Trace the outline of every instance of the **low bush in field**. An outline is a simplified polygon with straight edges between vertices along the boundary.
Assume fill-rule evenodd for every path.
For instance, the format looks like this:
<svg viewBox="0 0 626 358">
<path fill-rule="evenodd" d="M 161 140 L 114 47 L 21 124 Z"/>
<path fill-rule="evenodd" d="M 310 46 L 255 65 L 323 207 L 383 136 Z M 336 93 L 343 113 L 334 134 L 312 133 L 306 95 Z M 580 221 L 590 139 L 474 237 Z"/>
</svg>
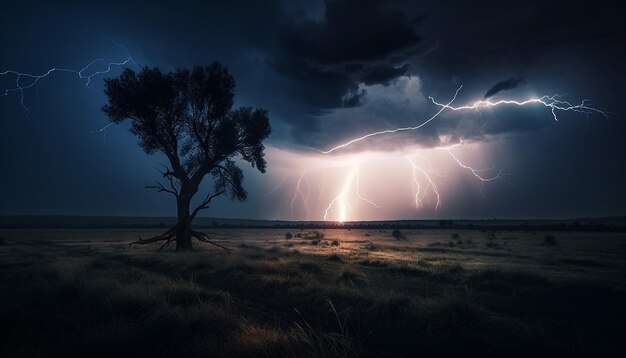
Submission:
<svg viewBox="0 0 626 358">
<path fill-rule="evenodd" d="M 406 238 L 404 234 L 398 229 L 394 229 L 391 234 L 392 237 L 398 240 L 402 240 Z"/>
</svg>

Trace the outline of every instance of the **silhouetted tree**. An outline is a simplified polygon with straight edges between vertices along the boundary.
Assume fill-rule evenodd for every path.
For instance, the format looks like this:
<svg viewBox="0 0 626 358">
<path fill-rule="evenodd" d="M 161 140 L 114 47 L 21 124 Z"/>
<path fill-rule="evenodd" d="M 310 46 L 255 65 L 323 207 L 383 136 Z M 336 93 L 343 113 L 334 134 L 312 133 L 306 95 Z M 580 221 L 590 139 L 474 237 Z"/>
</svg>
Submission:
<svg viewBox="0 0 626 358">
<path fill-rule="evenodd" d="M 211 201 L 222 194 L 227 194 L 234 200 L 244 201 L 248 195 L 243 187 L 243 173 L 233 159 L 239 156 L 263 173 L 266 169 L 263 141 L 271 132 L 267 110 L 248 107 L 233 108 L 235 81 L 224 66 L 217 62 L 205 67 L 195 66 L 192 71 L 182 69 L 164 74 L 157 68 L 144 68 L 138 74 L 128 68 L 117 78 L 105 79 L 105 92 L 109 102 L 102 109 L 113 123 L 120 123 L 128 119 L 132 122 L 130 130 L 139 140 L 139 145 L 147 153 L 163 152 L 171 165 L 163 165 L 162 175 L 167 180 L 166 185 L 160 182 L 148 187 L 174 195 L 176 199 L 178 220 L 175 227 L 158 236 L 135 243 L 146 243 L 164 240 L 163 248 L 175 240 L 177 250 L 191 250 L 191 236 L 210 243 L 206 234 L 192 230 L 192 222 L 200 210 L 208 208 Z M 191 208 L 191 202 L 206 174 L 213 178 L 213 187 L 195 208 Z"/>
</svg>

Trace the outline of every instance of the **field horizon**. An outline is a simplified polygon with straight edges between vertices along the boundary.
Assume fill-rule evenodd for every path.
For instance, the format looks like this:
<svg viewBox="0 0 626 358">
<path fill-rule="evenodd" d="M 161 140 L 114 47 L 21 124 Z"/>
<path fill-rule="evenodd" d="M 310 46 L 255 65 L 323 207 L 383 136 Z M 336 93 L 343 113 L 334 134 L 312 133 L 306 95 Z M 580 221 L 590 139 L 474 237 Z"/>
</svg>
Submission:
<svg viewBox="0 0 626 358">
<path fill-rule="evenodd" d="M 450 218 L 432 219 L 348 221 L 342 222 L 332 221 L 276 220 L 211 217 L 196 217 L 192 225 L 201 228 L 223 227 L 238 228 L 264 228 L 273 227 L 322 229 L 327 228 L 420 228 L 424 229 L 455 227 L 461 229 L 484 229 L 517 230 L 526 228 L 534 230 L 551 230 L 622 231 L 626 231 L 626 215 L 609 216 L 541 219 L 533 218 L 490 218 L 476 219 Z M 0 215 L 0 229 L 21 228 L 157 228 L 175 225 L 177 218 L 173 216 L 131 216 L 97 215 L 16 215 Z"/>
</svg>

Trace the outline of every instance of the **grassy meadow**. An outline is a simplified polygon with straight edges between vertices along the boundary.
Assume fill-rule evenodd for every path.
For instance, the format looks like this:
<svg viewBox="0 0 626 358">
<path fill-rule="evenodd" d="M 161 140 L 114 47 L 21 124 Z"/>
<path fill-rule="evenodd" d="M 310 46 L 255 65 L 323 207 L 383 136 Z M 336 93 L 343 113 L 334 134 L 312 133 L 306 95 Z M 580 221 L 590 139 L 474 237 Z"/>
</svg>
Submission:
<svg viewBox="0 0 626 358">
<path fill-rule="evenodd" d="M 128 357 L 253 357 L 266 356 L 309 357 L 448 356 L 517 357 L 540 356 L 548 357 L 621 356 L 626 352 L 626 233 L 421 230 L 338 230 L 221 229 L 204 230 L 216 241 L 232 250 L 226 251 L 196 241 L 194 252 L 176 253 L 172 247 L 156 253 L 157 246 L 127 246 L 138 234 L 145 238 L 159 230 L 106 229 L 40 230 L 0 230 L 0 357 Z"/>
</svg>

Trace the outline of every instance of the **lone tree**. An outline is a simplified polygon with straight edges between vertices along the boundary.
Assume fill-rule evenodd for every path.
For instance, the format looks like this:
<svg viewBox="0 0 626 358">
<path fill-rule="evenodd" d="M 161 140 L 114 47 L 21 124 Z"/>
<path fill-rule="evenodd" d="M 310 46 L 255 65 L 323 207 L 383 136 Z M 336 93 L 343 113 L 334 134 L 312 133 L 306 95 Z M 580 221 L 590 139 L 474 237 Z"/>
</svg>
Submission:
<svg viewBox="0 0 626 358">
<path fill-rule="evenodd" d="M 166 156 L 170 165 L 163 165 L 162 175 L 167 182 L 146 187 L 175 196 L 177 205 L 177 223 L 174 227 L 160 235 L 147 239 L 141 239 L 135 243 L 142 244 L 164 240 L 163 248 L 176 240 L 176 250 L 189 250 L 192 246 L 191 239 L 192 235 L 202 241 L 212 243 L 207 235 L 192 229 L 192 222 L 200 210 L 206 209 L 214 198 L 224 194 L 228 195 L 234 200 L 244 201 L 248 195 L 243 187 L 243 173 L 233 159 L 239 156 L 263 173 L 267 170 L 262 141 L 271 133 L 268 112 L 264 109 L 254 109 L 250 107 L 233 108 L 235 82 L 226 67 L 217 62 L 209 66 L 195 66 L 192 71 L 182 69 L 164 74 L 157 68 L 144 68 L 138 74 L 128 68 L 117 78 L 105 79 L 105 93 L 109 101 L 102 109 L 113 123 L 120 123 L 128 119 L 132 122 L 130 132 L 138 137 L 141 148 L 148 154 L 160 152 Z M 202 201 L 192 209 L 191 202 L 205 176 L 212 176 L 213 185 Z"/>
</svg>

